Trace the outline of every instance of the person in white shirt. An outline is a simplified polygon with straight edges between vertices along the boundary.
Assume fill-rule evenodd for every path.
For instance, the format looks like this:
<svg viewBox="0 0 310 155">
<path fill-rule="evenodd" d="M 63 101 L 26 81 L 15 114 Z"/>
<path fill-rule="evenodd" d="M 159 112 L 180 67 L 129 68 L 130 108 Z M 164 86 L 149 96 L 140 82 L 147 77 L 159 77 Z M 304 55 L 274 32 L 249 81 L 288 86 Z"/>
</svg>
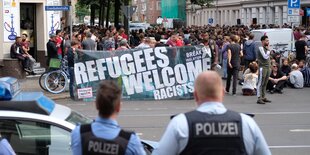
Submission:
<svg viewBox="0 0 310 155">
<path fill-rule="evenodd" d="M 293 88 L 299 88 L 297 89 L 303 88 L 304 84 L 304 80 L 302 72 L 297 69 L 299 68 L 297 64 L 293 64 L 291 68 L 292 68 L 292 70 L 289 74 L 288 85 Z"/>
<path fill-rule="evenodd" d="M 195 110 L 175 116 L 170 122 L 158 145 L 151 154 L 156 155 L 198 154 L 236 154 L 265 155 L 270 155 L 271 153 L 260 129 L 253 119 L 249 116 L 228 110 L 227 110 L 223 104 L 224 93 L 222 80 L 216 71 L 205 71 L 198 76 L 195 82 L 194 89 L 194 97 L 198 108 Z"/>
<path fill-rule="evenodd" d="M 244 80 L 244 83 L 242 87 L 242 91 L 243 95 L 248 96 L 256 95 L 256 89 L 258 77 L 258 66 L 256 62 L 251 62 L 249 65 L 249 67 L 245 72 L 243 76 Z"/>
</svg>

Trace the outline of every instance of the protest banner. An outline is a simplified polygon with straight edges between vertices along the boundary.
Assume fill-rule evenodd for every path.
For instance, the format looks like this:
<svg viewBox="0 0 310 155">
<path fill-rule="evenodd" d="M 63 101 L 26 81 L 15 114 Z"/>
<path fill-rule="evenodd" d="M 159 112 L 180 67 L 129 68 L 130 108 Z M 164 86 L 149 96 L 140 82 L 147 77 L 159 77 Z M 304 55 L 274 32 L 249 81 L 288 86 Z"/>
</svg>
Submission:
<svg viewBox="0 0 310 155">
<path fill-rule="evenodd" d="M 92 95 L 89 94 L 77 97 L 83 98 L 92 97 L 89 99 L 94 99 L 99 82 L 103 80 L 115 80 L 122 89 L 122 98 L 125 99 L 141 100 L 146 99 L 160 100 L 170 98 L 181 99 L 191 98 L 194 90 L 194 81 L 198 74 L 211 68 L 211 52 L 202 46 L 190 46 L 186 47 L 161 47 L 145 49 L 134 49 L 108 52 L 110 51 L 81 51 L 77 52 L 77 58 L 74 66 L 76 87 L 78 92 L 84 92 L 86 87 L 88 91 L 92 90 Z"/>
</svg>

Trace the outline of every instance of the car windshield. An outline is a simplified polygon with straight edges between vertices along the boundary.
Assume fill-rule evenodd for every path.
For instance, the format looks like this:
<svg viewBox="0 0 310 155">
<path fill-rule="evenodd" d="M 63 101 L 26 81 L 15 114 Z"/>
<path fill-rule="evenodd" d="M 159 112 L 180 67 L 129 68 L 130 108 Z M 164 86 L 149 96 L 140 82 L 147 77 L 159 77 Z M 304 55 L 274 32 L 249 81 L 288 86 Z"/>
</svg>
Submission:
<svg viewBox="0 0 310 155">
<path fill-rule="evenodd" d="M 71 114 L 66 118 L 66 122 L 67 121 L 75 125 L 80 124 L 85 124 L 93 122 L 93 120 L 89 118 L 88 118 L 85 116 L 74 111 L 71 111 Z"/>
</svg>

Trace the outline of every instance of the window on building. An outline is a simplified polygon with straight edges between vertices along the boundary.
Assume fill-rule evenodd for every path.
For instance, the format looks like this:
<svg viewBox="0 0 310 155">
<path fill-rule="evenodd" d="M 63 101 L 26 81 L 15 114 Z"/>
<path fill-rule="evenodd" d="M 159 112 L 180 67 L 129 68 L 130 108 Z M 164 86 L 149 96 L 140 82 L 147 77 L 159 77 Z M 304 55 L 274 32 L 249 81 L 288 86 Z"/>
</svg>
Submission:
<svg viewBox="0 0 310 155">
<path fill-rule="evenodd" d="M 156 10 L 161 10 L 161 1 L 157 1 L 156 8 Z"/>
</svg>

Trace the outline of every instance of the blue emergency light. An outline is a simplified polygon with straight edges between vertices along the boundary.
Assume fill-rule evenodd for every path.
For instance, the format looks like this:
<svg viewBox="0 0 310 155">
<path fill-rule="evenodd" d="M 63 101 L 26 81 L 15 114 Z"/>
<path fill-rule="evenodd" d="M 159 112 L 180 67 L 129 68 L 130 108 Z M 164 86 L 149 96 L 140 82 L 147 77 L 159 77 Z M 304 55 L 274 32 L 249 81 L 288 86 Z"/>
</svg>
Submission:
<svg viewBox="0 0 310 155">
<path fill-rule="evenodd" d="M 54 110 L 55 106 L 55 102 L 47 97 L 41 92 L 21 92 L 20 86 L 16 78 L 6 77 L 4 78 L 0 78 L 0 110 L 9 110 L 20 111 L 36 113 L 48 115 Z"/>
</svg>

